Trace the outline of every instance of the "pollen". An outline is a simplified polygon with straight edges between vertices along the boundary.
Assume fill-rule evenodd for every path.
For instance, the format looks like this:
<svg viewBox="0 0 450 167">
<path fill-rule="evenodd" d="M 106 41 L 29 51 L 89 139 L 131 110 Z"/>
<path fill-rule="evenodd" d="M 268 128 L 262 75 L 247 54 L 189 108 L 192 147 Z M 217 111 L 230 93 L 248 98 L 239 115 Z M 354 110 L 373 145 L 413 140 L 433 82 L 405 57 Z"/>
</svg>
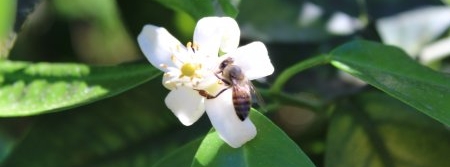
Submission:
<svg viewBox="0 0 450 167">
<path fill-rule="evenodd" d="M 181 68 L 181 74 L 182 72 L 181 76 L 185 76 L 193 78 L 194 77 L 196 77 L 196 70 L 197 70 L 202 67 L 198 64 L 189 63 L 185 63 Z"/>
</svg>

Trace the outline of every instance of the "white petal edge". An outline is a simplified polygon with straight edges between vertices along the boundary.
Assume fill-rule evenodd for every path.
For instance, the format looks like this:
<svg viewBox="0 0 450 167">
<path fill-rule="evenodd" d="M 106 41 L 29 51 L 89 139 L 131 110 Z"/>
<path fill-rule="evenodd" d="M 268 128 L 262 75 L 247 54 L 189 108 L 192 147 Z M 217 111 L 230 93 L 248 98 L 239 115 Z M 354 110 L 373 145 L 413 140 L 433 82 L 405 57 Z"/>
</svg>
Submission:
<svg viewBox="0 0 450 167">
<path fill-rule="evenodd" d="M 197 91 L 191 89 L 186 87 L 179 87 L 171 91 L 166 97 L 165 102 L 167 106 L 177 117 L 183 125 L 188 126 L 192 125 L 194 123 L 201 117 L 205 110 L 204 99 L 203 97 L 199 95 Z"/>
<path fill-rule="evenodd" d="M 226 53 L 234 50 L 238 47 L 240 38 L 240 31 L 239 27 L 237 23 L 233 18 L 227 17 L 206 17 L 199 20 L 194 31 L 193 41 L 199 45 L 199 51 L 204 53 L 206 55 L 217 56 L 219 50 Z"/>
<path fill-rule="evenodd" d="M 203 53 L 199 55 L 210 56 L 217 56 L 219 50 L 221 37 L 220 19 L 219 18 L 221 17 L 204 17 L 198 21 L 195 28 L 193 37 L 193 41 L 197 44 L 199 48 L 198 52 Z"/>
<path fill-rule="evenodd" d="M 145 56 L 151 64 L 162 71 L 166 71 L 166 69 L 161 67 L 161 64 L 164 64 L 168 66 L 174 66 L 174 64 L 171 60 L 171 56 L 173 53 L 173 51 L 177 49 L 177 47 L 181 49 L 185 49 L 183 45 L 164 28 L 151 25 L 145 25 L 140 33 L 137 38 L 140 47 Z"/>
<path fill-rule="evenodd" d="M 177 83 L 175 82 L 169 82 L 174 78 L 169 76 L 170 75 L 165 75 L 164 73 L 162 81 L 162 85 L 169 90 L 173 90 L 177 87 Z M 175 75 L 174 73 L 173 75 Z"/>
<path fill-rule="evenodd" d="M 221 20 L 222 35 L 220 47 L 220 51 L 226 53 L 232 52 L 238 48 L 240 37 L 240 31 L 239 27 L 237 23 L 233 18 L 227 17 L 222 17 Z"/>
<path fill-rule="evenodd" d="M 272 64 L 268 55 L 268 52 L 265 46 L 262 42 L 254 42 L 238 48 L 235 52 L 222 56 L 221 59 L 224 59 L 231 56 L 234 60 L 234 64 L 240 67 L 248 79 L 251 80 L 261 78 L 270 75 L 274 72 L 274 68 Z"/>
<path fill-rule="evenodd" d="M 233 148 L 238 148 L 255 137 L 257 133 L 256 128 L 249 118 L 248 118 L 243 121 L 240 120 L 235 113 L 232 101 L 232 92 L 230 88 L 224 92 L 218 97 L 214 99 L 206 100 L 205 105 L 207 114 L 213 126 L 218 133 L 220 138 Z"/>
</svg>

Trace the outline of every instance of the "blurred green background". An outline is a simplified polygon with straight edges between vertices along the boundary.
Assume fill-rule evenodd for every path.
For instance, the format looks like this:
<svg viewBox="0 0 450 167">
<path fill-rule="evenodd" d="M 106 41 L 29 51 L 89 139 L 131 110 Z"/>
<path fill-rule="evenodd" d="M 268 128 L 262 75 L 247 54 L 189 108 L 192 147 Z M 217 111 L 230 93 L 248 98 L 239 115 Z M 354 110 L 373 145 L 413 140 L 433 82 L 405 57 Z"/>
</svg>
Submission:
<svg viewBox="0 0 450 167">
<path fill-rule="evenodd" d="M 449 15 L 439 15 L 449 13 L 448 1 L 432 0 L 343 0 L 334 1 L 314 0 L 309 1 L 295 0 L 233 0 L 229 10 L 220 6 L 221 0 L 196 0 L 186 4 L 185 8 L 175 6 L 176 0 L 116 0 L 18 0 L 1 0 L 0 5 L 0 58 L 4 59 L 37 62 L 74 62 L 104 66 L 145 60 L 137 45 L 136 38 L 144 24 L 152 24 L 164 27 L 184 44 L 191 40 L 196 21 L 203 15 L 235 15 L 241 29 L 241 45 L 260 39 L 267 45 L 271 59 L 276 69 L 273 75 L 255 83 L 260 89 L 268 88 L 280 72 L 298 62 L 319 54 L 327 53 L 335 47 L 353 39 L 366 39 L 403 47 L 419 62 L 425 54 L 423 50 L 435 42 L 449 37 Z M 329 66 L 324 66 L 299 73 L 289 81 L 283 90 L 294 97 L 325 105 L 317 111 L 307 107 L 279 104 L 266 114 L 294 140 L 317 166 L 384 166 L 389 167 L 406 166 L 450 166 L 450 162 L 447 157 L 450 153 L 450 135 L 449 128 L 410 107 L 372 87 L 360 83 Z M 169 153 L 185 144 L 206 134 L 211 126 L 205 115 L 191 127 L 183 127 L 162 102 L 168 91 L 162 88 L 160 77 L 114 97 L 62 112 L 25 117 L 0 118 L 0 162 L 4 167 L 20 166 L 49 167 L 74 166 L 150 166 Z M 414 44 L 388 43 L 381 20 L 396 16 L 400 13 L 431 6 L 438 7 L 440 12 L 433 13 L 440 22 L 434 22 L 412 34 L 426 38 L 421 38 L 404 33 L 397 33 L 398 38 L 407 39 Z M 425 64 L 439 71 L 450 71 L 448 53 Z M 407 22 L 426 22 L 419 19 L 406 18 Z M 272 105 L 272 99 L 265 97 L 268 104 Z M 416 51 L 405 46 L 416 46 Z M 393 23 L 404 23 L 400 20 Z M 400 25 L 386 25 L 395 27 Z"/>
</svg>

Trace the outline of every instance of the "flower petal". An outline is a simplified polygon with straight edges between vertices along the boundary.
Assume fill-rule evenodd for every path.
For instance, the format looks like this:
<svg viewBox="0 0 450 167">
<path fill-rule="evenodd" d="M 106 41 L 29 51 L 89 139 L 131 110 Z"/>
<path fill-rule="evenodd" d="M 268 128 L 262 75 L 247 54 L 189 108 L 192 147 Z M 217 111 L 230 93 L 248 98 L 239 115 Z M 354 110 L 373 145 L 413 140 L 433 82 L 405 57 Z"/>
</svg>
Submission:
<svg viewBox="0 0 450 167">
<path fill-rule="evenodd" d="M 199 44 L 199 51 L 204 53 L 204 55 L 214 56 L 218 55 L 219 51 L 227 53 L 236 49 L 239 43 L 240 31 L 237 23 L 234 19 L 227 17 L 206 17 L 199 20 L 196 26 L 193 39 L 195 43 Z"/>
<path fill-rule="evenodd" d="M 238 48 L 235 52 L 225 55 L 224 59 L 229 56 L 233 58 L 236 65 L 240 67 L 245 74 L 247 79 L 251 80 L 256 79 L 270 75 L 274 72 L 274 68 L 269 58 L 267 50 L 265 46 L 262 42 L 254 42 Z"/>
<path fill-rule="evenodd" d="M 205 110 L 204 102 L 204 98 L 196 91 L 186 87 L 179 87 L 171 91 L 166 98 L 165 102 L 168 108 L 175 114 L 182 124 L 186 126 L 190 126 L 195 122 L 201 117 Z"/>
<path fill-rule="evenodd" d="M 218 133 L 221 139 L 228 143 L 231 147 L 236 148 L 240 147 L 244 144 L 252 139 L 256 136 L 256 128 L 249 118 L 242 121 L 239 119 L 235 112 L 232 101 L 232 92 L 230 88 L 214 99 L 207 100 L 205 101 L 206 111 L 208 116 L 212 124 Z"/>
<path fill-rule="evenodd" d="M 215 56 L 217 55 L 219 50 L 220 44 L 221 29 L 219 25 L 219 21 L 220 21 L 219 17 L 204 17 L 198 21 L 194 31 L 193 41 L 198 45 L 199 49 L 198 51 L 202 53 L 202 55 L 209 56 Z"/>
<path fill-rule="evenodd" d="M 161 70 L 166 72 L 167 70 L 160 65 L 164 64 L 168 66 L 175 66 L 171 59 L 171 55 L 178 49 L 185 49 L 183 45 L 164 28 L 153 26 L 155 25 L 145 25 L 142 30 L 137 39 L 140 47 L 142 51 L 150 63 L 157 68 Z"/>
<path fill-rule="evenodd" d="M 177 86 L 177 82 L 174 81 L 174 77 L 175 75 L 179 75 L 176 71 L 174 72 L 170 72 L 166 73 L 163 75 L 162 84 L 163 86 L 170 90 L 174 90 Z M 177 76 L 176 78 L 178 78 Z"/>
<path fill-rule="evenodd" d="M 237 22 L 233 19 L 229 17 L 222 17 L 221 19 L 222 37 L 220 47 L 220 51 L 226 53 L 232 52 L 232 51 L 236 50 L 239 44 L 240 36 L 240 30 L 238 25 Z"/>
</svg>

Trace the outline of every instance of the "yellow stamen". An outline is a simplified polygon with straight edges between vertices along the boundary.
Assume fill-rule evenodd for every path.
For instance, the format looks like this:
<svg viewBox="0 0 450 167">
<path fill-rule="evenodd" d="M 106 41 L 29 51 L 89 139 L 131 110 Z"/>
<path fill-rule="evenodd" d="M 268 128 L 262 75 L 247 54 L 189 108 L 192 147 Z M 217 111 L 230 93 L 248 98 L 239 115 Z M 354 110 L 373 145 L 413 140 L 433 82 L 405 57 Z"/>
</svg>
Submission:
<svg viewBox="0 0 450 167">
<path fill-rule="evenodd" d="M 192 48 L 192 42 L 188 42 L 186 46 L 188 49 L 191 48 Z"/>
<path fill-rule="evenodd" d="M 181 76 L 194 77 L 197 69 L 199 69 L 199 65 L 198 64 L 186 63 L 181 67 L 181 74 L 182 72 Z"/>
</svg>

